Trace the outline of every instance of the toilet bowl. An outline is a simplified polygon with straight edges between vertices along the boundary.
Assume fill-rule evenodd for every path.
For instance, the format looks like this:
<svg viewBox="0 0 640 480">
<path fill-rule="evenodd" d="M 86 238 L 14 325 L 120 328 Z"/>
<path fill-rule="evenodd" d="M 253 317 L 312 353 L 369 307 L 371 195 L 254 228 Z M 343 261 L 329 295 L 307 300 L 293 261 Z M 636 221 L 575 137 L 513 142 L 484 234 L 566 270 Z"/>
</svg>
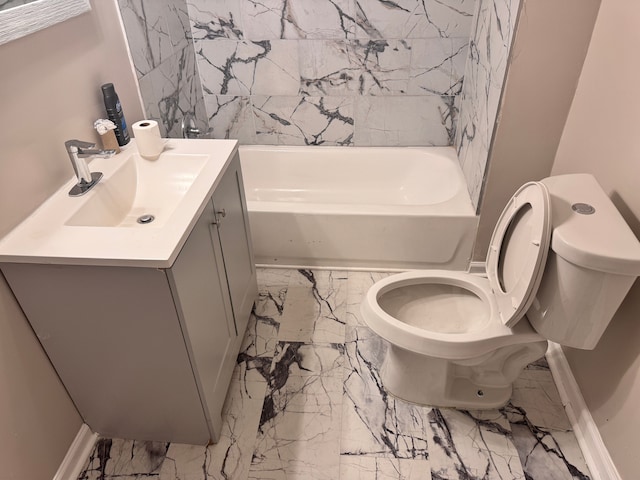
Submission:
<svg viewBox="0 0 640 480">
<path fill-rule="evenodd" d="M 513 195 L 496 224 L 487 255 L 486 277 L 463 272 L 434 270 L 408 272 L 386 277 L 370 288 L 361 304 L 362 318 L 373 331 L 390 343 L 390 349 L 380 368 L 383 385 L 394 395 L 416 403 L 463 408 L 494 408 L 505 404 L 510 397 L 513 382 L 527 364 L 543 356 L 549 339 L 579 348 L 593 348 L 640 271 L 640 244 L 592 175 L 567 175 L 525 184 Z"/>
</svg>

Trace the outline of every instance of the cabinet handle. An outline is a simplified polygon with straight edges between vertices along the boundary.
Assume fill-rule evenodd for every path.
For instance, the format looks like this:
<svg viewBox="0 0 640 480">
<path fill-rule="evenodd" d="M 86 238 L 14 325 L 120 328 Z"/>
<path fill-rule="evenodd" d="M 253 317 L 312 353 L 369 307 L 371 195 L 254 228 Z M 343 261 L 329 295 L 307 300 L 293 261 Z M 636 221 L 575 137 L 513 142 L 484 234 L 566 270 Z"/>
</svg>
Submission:
<svg viewBox="0 0 640 480">
<path fill-rule="evenodd" d="M 225 209 L 220 209 L 222 210 L 215 211 L 214 218 L 214 222 L 213 220 L 212 225 L 219 225 L 220 223 L 220 219 L 226 217 L 226 213 Z"/>
</svg>

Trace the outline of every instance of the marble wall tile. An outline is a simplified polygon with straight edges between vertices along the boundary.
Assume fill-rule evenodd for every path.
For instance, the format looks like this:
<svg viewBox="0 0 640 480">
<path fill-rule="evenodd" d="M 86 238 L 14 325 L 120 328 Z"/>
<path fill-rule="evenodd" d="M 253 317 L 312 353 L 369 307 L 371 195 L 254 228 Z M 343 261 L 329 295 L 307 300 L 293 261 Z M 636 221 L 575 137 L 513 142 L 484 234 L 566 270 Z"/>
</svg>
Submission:
<svg viewBox="0 0 640 480">
<path fill-rule="evenodd" d="M 166 0 L 164 16 L 167 22 L 169 35 L 174 51 L 187 47 L 191 42 L 192 37 L 188 9 L 185 0 Z"/>
<path fill-rule="evenodd" d="M 281 40 L 247 41 L 218 38 L 213 40 L 201 40 L 196 42 L 195 46 L 203 88 L 206 93 L 224 95 L 297 95 L 300 87 L 300 80 L 298 50 L 298 43 L 294 41 Z"/>
<path fill-rule="evenodd" d="M 208 124 L 199 75 L 196 65 L 186 0 L 119 0 L 119 6 L 139 83 L 147 118 L 159 121 L 162 136 L 182 137 L 181 126 L 183 117 L 187 112 L 195 115 L 196 125 L 205 132 Z"/>
<path fill-rule="evenodd" d="M 469 39 L 465 37 L 465 38 L 451 38 L 452 46 L 452 80 L 449 92 L 450 95 L 460 95 L 462 91 L 463 83 L 469 51 Z"/>
<path fill-rule="evenodd" d="M 266 97 L 254 96 L 252 99 L 257 142 L 261 144 L 310 145 L 340 145 L 347 146 L 353 144 L 354 124 L 353 98 L 349 97 L 322 97 L 272 96 Z"/>
<path fill-rule="evenodd" d="M 356 57 L 356 50 L 352 42 L 332 40 L 300 40 L 299 45 L 300 71 L 300 93 L 306 95 L 354 95 L 358 91 L 362 69 Z"/>
<path fill-rule="evenodd" d="M 181 123 L 185 113 L 195 113 L 198 121 L 198 126 L 204 130 L 207 124 L 199 77 L 196 66 L 194 53 L 192 47 L 186 47 L 178 52 L 172 57 L 140 79 L 139 83 L 141 92 L 145 103 L 146 113 L 149 118 L 158 120 L 162 135 L 168 137 L 182 137 Z"/>
<path fill-rule="evenodd" d="M 357 38 L 374 38 L 393 39 L 406 38 L 461 37 L 468 36 L 471 26 L 471 19 L 473 14 L 474 0 L 397 0 L 392 2 L 384 0 L 356 0 L 356 19 L 357 25 L 356 34 Z"/>
<path fill-rule="evenodd" d="M 412 95 L 422 95 L 426 94 L 441 95 L 451 95 L 453 91 L 452 87 L 459 81 L 454 74 L 454 64 L 453 60 L 455 57 L 452 38 L 435 38 L 431 39 L 416 39 L 411 41 L 412 49 L 412 54 L 410 78 L 407 92 Z"/>
<path fill-rule="evenodd" d="M 454 98 L 448 98 L 461 92 L 464 43 L 468 37 L 475 0 L 401 0 L 394 2 L 379 0 L 189 0 L 188 4 L 202 85 L 206 96 L 207 115 L 215 137 L 237 138 L 245 144 L 397 146 L 408 145 L 452 145 L 455 133 Z M 392 101 L 369 100 L 370 96 L 395 96 Z M 253 120 L 248 116 L 249 106 L 253 111 Z"/>
<path fill-rule="evenodd" d="M 187 8 L 184 0 L 165 0 L 160 2 L 149 0 L 118 0 L 119 6 L 136 71 L 139 77 L 143 76 L 167 60 L 178 51 L 188 46 L 191 33 Z"/>
<path fill-rule="evenodd" d="M 212 131 L 213 138 L 224 139 L 237 139 L 243 144 L 255 144 L 255 128 L 253 111 L 251 106 L 250 97 L 246 96 L 236 96 L 204 94 L 204 103 L 208 118 L 208 123 Z"/>
<path fill-rule="evenodd" d="M 342 455 L 340 459 L 340 478 L 351 480 L 432 480 L 429 462 L 424 459 L 418 460 L 360 456 Z"/>
<path fill-rule="evenodd" d="M 498 108 L 504 81 L 520 0 L 479 0 L 473 23 L 460 108 L 460 113 L 455 142 L 461 166 L 466 178 L 473 204 L 478 208 L 486 168 L 492 135 L 498 112 Z"/>
<path fill-rule="evenodd" d="M 247 39 L 256 40 L 285 39 L 341 39 L 352 38 L 355 30 L 354 10 L 353 0 L 245 0 L 241 2 L 245 35 Z"/>
<path fill-rule="evenodd" d="M 173 46 L 176 42 L 171 39 L 169 26 L 166 17 L 168 2 L 156 2 L 148 0 L 118 0 L 120 10 L 136 72 L 139 78 L 148 73 L 165 61 L 174 54 Z"/>
<path fill-rule="evenodd" d="M 187 0 L 188 11 L 190 20 L 193 40 L 225 38 L 238 40 L 245 38 L 241 26 L 241 3 L 237 0 Z"/>
<path fill-rule="evenodd" d="M 359 146 L 416 146 L 421 145 L 444 146 L 450 145 L 450 139 L 453 134 L 453 105 L 454 97 L 438 96 L 363 96 L 357 98 L 355 113 L 355 136 L 354 145 Z"/>
<path fill-rule="evenodd" d="M 361 69 L 359 80 L 358 91 L 359 95 L 399 95 L 407 93 L 409 81 L 409 70 L 411 59 L 411 43 L 404 40 L 362 40 L 354 42 L 354 47 L 356 54 L 356 59 Z"/>
<path fill-rule="evenodd" d="M 391 3 L 384 0 L 188 0 L 166 0 L 158 3 L 147 0 L 119 0 L 148 118 L 160 119 L 164 136 L 180 136 L 177 126 L 185 112 L 194 112 L 201 130 L 211 126 L 215 138 L 238 138 L 243 144 L 344 145 L 372 146 L 455 145 L 473 202 L 479 206 L 486 165 L 520 0 L 399 0 Z M 192 66 L 188 50 L 192 45 L 189 30 L 196 40 L 197 64 Z M 375 100 L 368 97 L 394 95 L 394 100 Z M 466 38 L 471 30 L 471 49 Z M 322 98 L 325 105 L 311 98 Z M 208 94 L 205 102 L 201 90 Z"/>
</svg>

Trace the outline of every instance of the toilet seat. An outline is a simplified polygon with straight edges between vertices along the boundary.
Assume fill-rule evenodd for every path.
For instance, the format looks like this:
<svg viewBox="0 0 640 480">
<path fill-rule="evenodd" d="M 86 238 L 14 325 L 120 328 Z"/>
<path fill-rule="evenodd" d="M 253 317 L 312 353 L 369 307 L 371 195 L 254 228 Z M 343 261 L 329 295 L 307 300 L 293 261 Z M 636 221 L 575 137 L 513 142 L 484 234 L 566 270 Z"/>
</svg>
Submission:
<svg viewBox="0 0 640 480">
<path fill-rule="evenodd" d="M 550 197 L 547 189 L 542 183 L 530 182 L 521 187 L 511 198 L 502 213 L 494 229 L 487 254 L 486 269 L 492 292 L 496 299 L 499 314 L 502 322 L 509 327 L 513 327 L 524 315 L 531 305 L 541 280 L 548 253 L 551 233 Z"/>
<path fill-rule="evenodd" d="M 390 276 L 374 284 L 369 290 L 361 306 L 362 315 L 368 326 L 379 335 L 401 348 L 426 355 L 446 359 L 466 359 L 490 353 L 503 346 L 545 340 L 525 321 L 519 322 L 530 306 L 540 283 L 548 251 L 551 231 L 550 199 L 546 188 L 542 183 L 531 182 L 522 186 L 513 196 L 502 213 L 493 233 L 487 258 L 487 278 L 463 272 L 443 270 L 429 270 L 409 272 Z M 447 333 L 446 329 L 420 326 L 401 320 L 399 311 L 386 312 L 380 303 L 388 304 L 384 296 L 416 287 L 429 289 L 425 285 L 447 285 L 465 291 L 461 297 L 473 294 L 481 301 L 488 314 L 482 325 L 474 325 L 466 331 Z M 429 302 L 441 300 L 442 295 L 428 293 L 416 310 L 423 309 L 418 315 L 431 315 Z M 452 309 L 456 309 L 455 293 L 450 293 Z M 448 319 L 446 313 L 440 312 L 444 328 Z M 456 312 L 452 310 L 451 315 L 455 316 Z"/>
</svg>

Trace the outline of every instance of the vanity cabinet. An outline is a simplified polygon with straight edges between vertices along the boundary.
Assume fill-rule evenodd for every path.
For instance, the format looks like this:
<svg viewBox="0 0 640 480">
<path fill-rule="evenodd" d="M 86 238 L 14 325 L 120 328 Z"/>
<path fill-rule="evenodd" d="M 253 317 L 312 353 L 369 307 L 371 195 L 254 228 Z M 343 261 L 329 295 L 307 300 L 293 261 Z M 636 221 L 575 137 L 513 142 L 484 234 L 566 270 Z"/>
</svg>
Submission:
<svg viewBox="0 0 640 480">
<path fill-rule="evenodd" d="M 93 431 L 107 437 L 203 444 L 218 440 L 221 432 L 221 412 L 238 353 L 257 292 L 256 278 L 239 159 L 235 153 L 170 268 L 100 265 L 61 265 L 26 263 L 4 263 L 1 267 L 14 293 L 57 372 L 84 420 Z"/>
</svg>

